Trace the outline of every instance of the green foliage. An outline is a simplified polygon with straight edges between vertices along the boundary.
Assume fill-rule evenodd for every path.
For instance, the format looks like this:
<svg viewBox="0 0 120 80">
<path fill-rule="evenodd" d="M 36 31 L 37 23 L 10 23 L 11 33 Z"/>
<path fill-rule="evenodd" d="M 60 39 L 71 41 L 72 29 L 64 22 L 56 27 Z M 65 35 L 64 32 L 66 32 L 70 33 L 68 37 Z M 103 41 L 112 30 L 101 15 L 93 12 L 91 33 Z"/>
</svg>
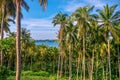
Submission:
<svg viewBox="0 0 120 80">
<path fill-rule="evenodd" d="M 48 77 L 35 76 L 23 76 L 22 75 L 21 80 L 49 80 Z M 6 80 L 15 80 L 15 76 L 11 76 Z"/>
<path fill-rule="evenodd" d="M 16 72 L 14 71 L 9 71 L 9 75 L 11 76 L 15 76 L 16 74 Z"/>
<path fill-rule="evenodd" d="M 40 71 L 40 62 L 37 62 L 33 65 L 32 70 L 33 71 L 35 72 Z"/>
<path fill-rule="evenodd" d="M 29 71 L 23 71 L 22 74 L 22 76 L 40 76 L 45 77 L 49 77 L 50 74 L 48 72 L 42 71 L 37 72 Z"/>
<path fill-rule="evenodd" d="M 6 80 L 7 78 L 8 76 L 9 78 L 9 72 L 5 66 L 0 66 L 0 80 Z"/>
</svg>

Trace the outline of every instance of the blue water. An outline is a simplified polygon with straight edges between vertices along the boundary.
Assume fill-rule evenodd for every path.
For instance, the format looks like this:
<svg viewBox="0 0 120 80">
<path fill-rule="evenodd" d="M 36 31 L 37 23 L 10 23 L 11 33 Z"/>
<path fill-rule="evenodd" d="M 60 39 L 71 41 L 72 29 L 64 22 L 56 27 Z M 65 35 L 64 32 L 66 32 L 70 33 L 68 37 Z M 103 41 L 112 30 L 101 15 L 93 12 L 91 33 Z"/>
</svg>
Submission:
<svg viewBox="0 0 120 80">
<path fill-rule="evenodd" d="M 34 42 L 36 43 L 34 44 L 38 45 L 42 45 L 42 44 L 52 47 L 58 47 L 58 42 L 53 40 L 39 40 Z"/>
</svg>

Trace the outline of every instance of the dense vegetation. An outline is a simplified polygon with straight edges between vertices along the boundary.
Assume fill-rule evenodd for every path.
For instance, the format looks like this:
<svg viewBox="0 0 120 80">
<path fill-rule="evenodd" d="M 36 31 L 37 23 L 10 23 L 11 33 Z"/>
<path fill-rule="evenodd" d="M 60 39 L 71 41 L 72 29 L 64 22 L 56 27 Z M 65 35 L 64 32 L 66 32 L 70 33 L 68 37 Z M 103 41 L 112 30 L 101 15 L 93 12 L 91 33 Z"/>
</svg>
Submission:
<svg viewBox="0 0 120 80">
<path fill-rule="evenodd" d="M 29 8 L 26 3 L 22 0 L 21 0 L 22 2 L 17 1 L 19 0 L 9 0 L 9 3 L 6 2 L 6 0 L 0 0 L 1 1 L 0 14 L 0 24 L 1 24 L 0 28 L 1 36 L 0 43 L 1 57 L 0 62 L 1 60 L 0 71 L 0 80 L 14 80 L 16 75 L 16 80 L 20 80 L 20 72 L 21 74 L 21 79 L 26 80 L 60 80 L 94 80 L 119 80 L 120 78 L 120 11 L 116 10 L 117 5 L 109 6 L 110 5 L 105 5 L 103 9 L 94 10 L 94 6 L 87 6 L 78 8 L 77 10 L 70 15 L 59 13 L 53 18 L 53 22 L 54 26 L 59 25 L 60 25 L 60 29 L 58 33 L 58 37 L 59 47 L 51 47 L 44 45 L 36 45 L 34 40 L 30 37 L 30 31 L 24 28 L 21 29 L 21 25 L 20 27 L 21 21 L 21 12 L 19 12 L 21 8 L 21 4 L 24 7 L 28 10 Z M 8 22 L 11 21 L 14 23 L 15 13 L 16 10 L 18 12 L 16 13 L 17 19 L 17 33 L 11 32 L 10 33 L 9 26 L 10 26 Z M 45 9 L 46 6 L 46 0 L 39 0 L 42 2 L 40 2 Z M 3 37 L 3 32 L 9 32 L 9 33 L 8 37 L 4 38 Z M 17 7 L 17 10 L 14 5 L 14 3 Z M 11 7 L 12 8 L 8 9 L 10 5 Z"/>
<path fill-rule="evenodd" d="M 82 80 L 89 78 L 89 80 L 93 80 L 91 79 L 98 80 L 115 80 L 119 78 L 120 78 L 120 47 L 120 19 L 120 11 L 117 11 L 116 9 L 117 5 L 110 6 L 105 4 L 104 9 L 98 9 L 96 12 L 96 14 L 93 14 L 94 8 L 94 6 L 87 6 L 78 8 L 73 14 L 69 16 L 66 14 L 59 13 L 55 16 L 53 20 L 53 24 L 56 26 L 58 24 L 60 25 L 60 29 L 58 34 L 60 54 L 59 55 L 58 63 L 59 67 L 58 66 L 58 71 L 62 72 L 66 72 L 67 71 L 63 71 L 63 66 L 62 68 L 63 63 L 68 63 L 69 60 L 69 66 L 67 69 L 69 68 L 69 80 L 71 80 L 75 73 L 76 79 L 77 80 L 78 80 L 79 76 Z M 60 75 L 61 76 L 63 73 Z"/>
</svg>

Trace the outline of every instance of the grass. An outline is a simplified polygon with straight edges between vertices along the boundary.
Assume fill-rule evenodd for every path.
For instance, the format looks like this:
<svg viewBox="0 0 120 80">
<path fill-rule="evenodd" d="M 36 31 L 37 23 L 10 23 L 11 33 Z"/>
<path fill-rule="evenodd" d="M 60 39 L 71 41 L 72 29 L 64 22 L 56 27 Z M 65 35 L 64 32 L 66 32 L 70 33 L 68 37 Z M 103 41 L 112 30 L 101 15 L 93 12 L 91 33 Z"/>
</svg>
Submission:
<svg viewBox="0 0 120 80">
<path fill-rule="evenodd" d="M 21 80 L 49 80 L 48 77 L 35 76 L 23 76 L 22 75 Z M 6 80 L 15 80 L 15 76 L 11 76 Z"/>
</svg>

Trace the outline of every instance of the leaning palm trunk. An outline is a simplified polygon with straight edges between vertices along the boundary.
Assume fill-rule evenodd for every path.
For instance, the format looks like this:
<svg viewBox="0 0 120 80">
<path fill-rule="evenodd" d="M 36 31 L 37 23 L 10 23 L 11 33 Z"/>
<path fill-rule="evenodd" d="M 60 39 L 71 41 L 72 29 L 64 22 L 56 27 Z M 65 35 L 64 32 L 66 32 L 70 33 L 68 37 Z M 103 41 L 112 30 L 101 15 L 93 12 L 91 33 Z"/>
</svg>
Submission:
<svg viewBox="0 0 120 80">
<path fill-rule="evenodd" d="M 5 8 L 3 4 L 2 7 L 2 15 L 1 28 L 1 41 L 3 38 L 3 30 L 4 24 L 5 12 L 4 8 Z M 1 65 L 2 67 L 4 60 L 3 62 L 4 57 L 3 54 L 3 50 L 1 50 Z"/>
<path fill-rule="evenodd" d="M 108 60 L 109 72 L 109 79 L 111 80 L 111 70 L 110 57 L 110 41 L 108 37 Z"/>
<path fill-rule="evenodd" d="M 83 80 L 85 80 L 85 36 L 83 34 Z"/>
<path fill-rule="evenodd" d="M 21 23 L 20 12 L 21 8 L 20 5 L 20 1 L 18 0 L 16 2 L 16 10 L 17 8 L 16 13 L 16 22 L 17 28 L 16 41 L 16 53 L 17 59 L 16 72 L 16 80 L 20 80 L 20 76 L 21 70 L 20 71 L 21 65 L 21 51 L 20 46 L 21 48 L 20 43 L 20 39 L 21 27 Z"/>
<path fill-rule="evenodd" d="M 117 47 L 118 55 L 118 69 L 119 71 L 118 70 L 119 74 L 119 80 L 120 78 L 120 55 L 119 46 Z"/>
</svg>

